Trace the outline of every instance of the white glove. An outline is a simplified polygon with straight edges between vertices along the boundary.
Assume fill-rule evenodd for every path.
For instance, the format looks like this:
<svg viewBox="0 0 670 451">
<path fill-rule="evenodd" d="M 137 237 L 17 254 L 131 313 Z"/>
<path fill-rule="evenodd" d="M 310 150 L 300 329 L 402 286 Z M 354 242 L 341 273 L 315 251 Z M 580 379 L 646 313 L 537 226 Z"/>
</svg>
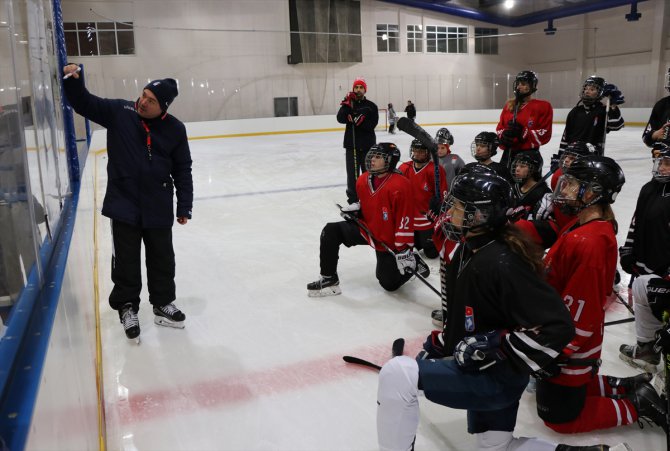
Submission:
<svg viewBox="0 0 670 451">
<path fill-rule="evenodd" d="M 546 193 L 542 198 L 539 203 L 539 207 L 535 216 L 535 219 L 539 219 L 544 220 L 548 218 L 553 212 L 553 193 Z"/>
<path fill-rule="evenodd" d="M 395 254 L 396 261 L 399 272 L 404 275 L 408 272 L 413 273 L 416 267 L 416 260 L 412 251 L 409 247 L 403 251 L 399 252 Z"/>
<path fill-rule="evenodd" d="M 341 212 L 340 213 L 341 217 L 348 221 L 356 221 L 360 216 L 360 202 L 355 202 L 341 208 Z"/>
</svg>

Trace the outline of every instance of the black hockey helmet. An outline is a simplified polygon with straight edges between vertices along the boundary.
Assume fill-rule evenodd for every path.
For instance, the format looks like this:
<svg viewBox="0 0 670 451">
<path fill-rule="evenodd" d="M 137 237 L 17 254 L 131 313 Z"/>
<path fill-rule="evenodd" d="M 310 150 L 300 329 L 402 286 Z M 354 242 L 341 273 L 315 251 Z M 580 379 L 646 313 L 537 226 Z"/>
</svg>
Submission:
<svg viewBox="0 0 670 451">
<path fill-rule="evenodd" d="M 511 174 L 516 184 L 524 184 L 528 177 L 532 177 L 536 180 L 540 180 L 542 176 L 541 174 L 543 165 L 543 158 L 538 150 L 524 150 L 517 153 L 512 162 L 511 167 Z M 528 167 L 528 172 L 526 176 L 517 176 L 516 171 L 516 167 L 519 165 L 524 165 Z"/>
<path fill-rule="evenodd" d="M 435 141 L 439 144 L 446 144 L 451 146 L 454 142 L 454 138 L 450 132 L 447 128 L 440 128 L 436 133 L 435 137 Z"/>
<path fill-rule="evenodd" d="M 664 142 L 655 142 L 652 148 L 653 164 L 652 171 L 652 175 L 655 180 L 662 183 L 666 183 L 670 181 L 670 172 L 665 169 L 665 166 L 670 165 L 670 146 Z M 666 174 L 663 172 L 669 172 Z"/>
<path fill-rule="evenodd" d="M 665 88 L 669 93 L 670 91 L 670 68 L 668 68 L 665 79 Z"/>
<path fill-rule="evenodd" d="M 397 146 L 393 143 L 389 143 L 383 142 L 384 143 L 379 143 L 372 146 L 366 155 L 365 162 L 366 170 L 372 174 L 379 174 L 387 172 L 392 172 L 396 167 L 401 155 Z M 372 169 L 372 158 L 381 158 L 384 160 L 385 164 L 383 168 Z"/>
<path fill-rule="evenodd" d="M 474 172 L 494 174 L 497 174 L 495 170 L 491 168 L 491 167 L 479 162 L 470 162 L 465 165 L 459 172 L 457 175 L 462 175 Z"/>
<path fill-rule="evenodd" d="M 427 147 L 418 139 L 413 139 L 410 145 L 410 157 L 414 162 L 419 163 L 426 163 L 429 159 L 429 151 Z"/>
<path fill-rule="evenodd" d="M 484 170 L 474 169 L 477 165 L 468 173 L 458 175 L 453 181 L 449 192 L 441 208 L 441 216 L 446 215 L 442 225 L 443 232 L 448 239 L 457 241 L 469 231 L 474 232 L 496 230 L 507 223 L 506 211 L 513 205 L 513 198 L 512 189 L 508 181 L 494 173 Z M 462 225 L 456 225 L 453 218 L 462 217 Z"/>
<path fill-rule="evenodd" d="M 608 157 L 595 155 L 588 155 L 574 161 L 559 179 L 553 195 L 554 203 L 560 207 L 563 212 L 570 214 L 576 214 L 583 209 L 594 204 L 610 204 L 614 202 L 625 181 L 625 176 L 620 166 L 612 159 Z M 585 201 L 584 197 L 589 191 L 594 195 L 591 199 Z"/>
<path fill-rule="evenodd" d="M 560 166 L 563 171 L 573 163 L 576 160 L 583 156 L 594 155 L 598 154 L 596 147 L 592 144 L 581 141 L 576 141 L 567 145 L 567 147 L 562 151 L 560 159 Z"/>
<path fill-rule="evenodd" d="M 499 144 L 499 141 L 496 133 L 483 131 L 476 135 L 473 142 L 471 144 L 471 153 L 474 158 L 479 161 L 484 161 L 493 156 L 497 155 L 497 148 Z M 488 146 L 490 152 L 490 156 L 485 158 L 480 156 L 479 158 L 476 154 L 477 146 Z"/>
<path fill-rule="evenodd" d="M 580 95 L 582 102 L 586 105 L 591 105 L 602 98 L 606 82 L 604 78 L 593 75 L 588 77 L 583 84 Z M 585 91 L 587 86 L 592 86 L 597 89 L 597 93 L 595 97 L 590 97 L 585 95 Z"/>
<path fill-rule="evenodd" d="M 533 93 L 537 91 L 538 78 L 536 72 L 529 70 L 523 70 L 517 74 L 513 85 L 513 89 L 516 96 L 524 97 Z M 528 94 L 519 95 L 518 88 L 518 84 L 523 81 L 529 84 L 530 90 Z"/>
</svg>

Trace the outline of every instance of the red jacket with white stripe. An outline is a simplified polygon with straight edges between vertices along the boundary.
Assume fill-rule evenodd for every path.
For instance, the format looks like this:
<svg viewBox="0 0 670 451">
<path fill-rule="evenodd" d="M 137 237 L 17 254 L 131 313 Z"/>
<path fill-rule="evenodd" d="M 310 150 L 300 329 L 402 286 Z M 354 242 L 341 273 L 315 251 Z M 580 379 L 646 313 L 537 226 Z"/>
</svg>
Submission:
<svg viewBox="0 0 670 451">
<path fill-rule="evenodd" d="M 552 133 L 553 109 L 550 103 L 544 100 L 533 99 L 521 105 L 517 113 L 516 122 L 520 124 L 523 128 L 522 137 L 514 139 L 512 147 L 515 151 L 534 149 L 539 149 L 541 145 L 547 144 L 550 141 Z M 507 128 L 509 122 L 513 120 L 514 115 L 512 110 L 506 104 L 501 113 L 499 122 L 496 128 L 496 132 L 499 138 L 502 136 L 502 132 Z M 501 145 L 500 149 L 506 149 L 506 145 Z"/>
<path fill-rule="evenodd" d="M 394 172 L 384 177 L 376 190 L 373 189 L 372 180 L 373 175 L 366 172 L 359 177 L 356 184 L 356 189 L 361 206 L 362 221 L 374 236 L 374 240 L 361 230 L 362 234 L 373 248 L 379 251 L 386 251 L 380 242 L 385 244 L 394 251 L 403 250 L 414 245 L 413 207 L 411 186 L 409 180 L 398 172 Z"/>
<path fill-rule="evenodd" d="M 576 218 L 562 230 L 560 237 L 550 249 L 544 259 L 549 284 L 554 287 L 561 296 L 572 317 L 576 332 L 574 337 L 561 353 L 573 359 L 600 359 L 603 338 L 606 297 L 611 294 L 617 262 L 617 248 L 616 237 L 612 223 L 608 221 L 594 220 L 580 226 L 576 224 Z M 597 367 L 586 365 L 561 367 L 561 373 L 548 381 L 558 384 L 569 386 L 580 386 L 589 382 L 597 372 Z"/>
<path fill-rule="evenodd" d="M 428 211 L 431 198 L 435 196 L 435 167 L 432 161 L 427 164 L 420 169 L 416 169 L 413 161 L 409 161 L 402 164 L 399 169 L 410 181 L 412 187 L 414 210 L 414 214 L 413 218 L 415 230 L 429 230 L 433 228 L 433 222 L 426 217 L 426 212 Z M 438 164 L 439 172 L 439 181 L 440 199 L 444 199 L 447 191 L 446 172 L 442 166 Z"/>
</svg>

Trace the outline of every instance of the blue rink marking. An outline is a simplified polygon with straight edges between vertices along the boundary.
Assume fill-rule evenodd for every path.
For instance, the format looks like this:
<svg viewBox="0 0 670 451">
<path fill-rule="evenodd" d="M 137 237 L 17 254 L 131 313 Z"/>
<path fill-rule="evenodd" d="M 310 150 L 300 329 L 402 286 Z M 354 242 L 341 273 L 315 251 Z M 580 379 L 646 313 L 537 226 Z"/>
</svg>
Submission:
<svg viewBox="0 0 670 451">
<path fill-rule="evenodd" d="M 220 195 L 211 196 L 197 197 L 193 200 L 213 200 L 218 199 L 239 197 L 261 195 L 273 194 L 291 192 L 296 192 L 314 190 L 333 188 L 346 187 L 346 184 L 334 184 L 332 185 L 313 186 L 294 188 L 286 188 L 282 189 L 261 191 L 241 193 L 224 194 Z"/>
</svg>

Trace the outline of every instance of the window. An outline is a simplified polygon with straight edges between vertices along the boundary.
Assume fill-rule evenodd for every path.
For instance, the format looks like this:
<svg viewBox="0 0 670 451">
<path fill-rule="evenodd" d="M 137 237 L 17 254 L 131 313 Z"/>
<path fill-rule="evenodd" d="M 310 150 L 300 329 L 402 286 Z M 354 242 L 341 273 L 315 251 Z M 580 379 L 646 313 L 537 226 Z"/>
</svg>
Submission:
<svg viewBox="0 0 670 451">
<path fill-rule="evenodd" d="M 407 46 L 408 52 L 413 53 L 423 53 L 423 29 L 422 25 L 407 25 Z"/>
<path fill-rule="evenodd" d="M 134 35 L 133 23 L 108 22 L 64 22 L 65 38 L 68 56 L 124 55 L 135 55 Z"/>
<path fill-rule="evenodd" d="M 447 27 L 435 26 L 426 26 L 426 49 L 428 53 L 447 53 Z"/>
<path fill-rule="evenodd" d="M 377 24 L 377 52 L 399 52 L 399 26 L 391 24 Z"/>
<path fill-rule="evenodd" d="M 475 54 L 483 54 L 498 55 L 498 28 L 483 28 L 475 27 Z"/>
<path fill-rule="evenodd" d="M 447 32 L 447 40 L 448 44 L 447 49 L 447 53 L 467 53 L 467 27 L 448 27 Z"/>
</svg>

